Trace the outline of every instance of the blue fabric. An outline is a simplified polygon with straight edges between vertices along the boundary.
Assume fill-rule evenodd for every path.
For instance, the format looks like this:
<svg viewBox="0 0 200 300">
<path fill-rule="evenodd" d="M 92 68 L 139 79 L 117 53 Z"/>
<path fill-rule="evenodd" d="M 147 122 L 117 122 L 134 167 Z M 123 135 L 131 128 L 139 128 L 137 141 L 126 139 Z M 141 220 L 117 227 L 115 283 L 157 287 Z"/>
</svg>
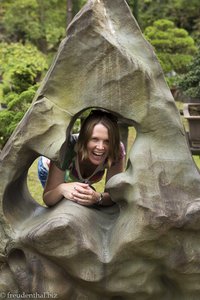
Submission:
<svg viewBox="0 0 200 300">
<path fill-rule="evenodd" d="M 42 159 L 42 157 L 40 157 L 38 161 L 38 176 L 41 183 L 43 187 L 45 186 L 48 175 L 48 171 L 43 164 Z"/>
</svg>

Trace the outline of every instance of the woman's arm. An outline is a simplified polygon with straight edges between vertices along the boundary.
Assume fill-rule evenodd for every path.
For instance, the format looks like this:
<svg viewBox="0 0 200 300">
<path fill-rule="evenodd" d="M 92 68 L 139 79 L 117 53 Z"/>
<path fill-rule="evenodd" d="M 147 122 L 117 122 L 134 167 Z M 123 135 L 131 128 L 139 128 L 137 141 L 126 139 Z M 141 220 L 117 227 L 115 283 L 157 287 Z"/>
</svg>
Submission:
<svg viewBox="0 0 200 300">
<path fill-rule="evenodd" d="M 78 182 L 74 182 L 66 183 L 64 181 L 65 171 L 60 170 L 52 161 L 50 165 L 48 178 L 45 187 L 44 186 L 43 199 L 44 203 L 48 206 L 52 206 L 59 202 L 63 198 L 76 202 L 82 205 L 89 206 L 95 204 L 99 204 L 103 206 L 108 206 L 114 204 L 109 194 L 106 190 L 102 193 L 97 193 L 99 192 L 94 191 L 90 188 L 88 184 Z M 113 176 L 123 171 L 125 162 L 125 158 L 122 158 L 116 163 L 110 167 L 107 171 L 106 182 Z"/>
<path fill-rule="evenodd" d="M 60 170 L 52 161 L 50 165 L 48 178 L 45 187 L 44 186 L 43 199 L 44 203 L 48 206 L 52 206 L 59 202 L 61 199 L 65 198 L 72 201 L 79 203 L 83 205 L 91 205 L 95 203 L 98 199 L 94 193 L 94 191 L 90 188 L 88 184 L 77 182 L 71 182 L 65 183 L 64 180 L 65 175 L 65 171 Z"/>
<path fill-rule="evenodd" d="M 49 172 L 45 187 L 44 186 L 43 199 L 44 202 L 47 206 L 51 206 L 55 204 L 61 200 L 63 198 L 62 185 L 64 182 L 64 180 L 65 172 L 61 170 L 52 162 L 51 161 L 49 168 Z"/>
<path fill-rule="evenodd" d="M 106 190 L 102 193 L 97 192 L 93 190 L 90 186 L 86 187 L 87 188 L 82 189 L 82 187 L 77 187 L 75 191 L 73 192 L 72 193 L 76 202 L 82 205 L 89 206 L 95 204 L 97 204 L 103 206 L 110 206 L 114 204 L 109 194 Z M 111 166 L 107 171 L 106 182 L 113 176 L 119 173 L 123 172 L 125 163 L 125 157 L 122 157 L 119 161 Z"/>
</svg>

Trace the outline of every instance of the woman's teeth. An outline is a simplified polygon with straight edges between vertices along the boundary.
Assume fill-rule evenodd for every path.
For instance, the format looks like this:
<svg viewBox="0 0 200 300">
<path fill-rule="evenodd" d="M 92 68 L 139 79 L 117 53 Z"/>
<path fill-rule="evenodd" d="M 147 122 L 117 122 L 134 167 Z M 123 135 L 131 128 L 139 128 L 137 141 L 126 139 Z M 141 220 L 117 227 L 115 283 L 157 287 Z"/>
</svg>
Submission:
<svg viewBox="0 0 200 300">
<path fill-rule="evenodd" d="M 104 155 L 104 153 L 98 153 L 94 152 L 92 153 L 96 156 L 100 156 L 99 157 Z"/>
</svg>

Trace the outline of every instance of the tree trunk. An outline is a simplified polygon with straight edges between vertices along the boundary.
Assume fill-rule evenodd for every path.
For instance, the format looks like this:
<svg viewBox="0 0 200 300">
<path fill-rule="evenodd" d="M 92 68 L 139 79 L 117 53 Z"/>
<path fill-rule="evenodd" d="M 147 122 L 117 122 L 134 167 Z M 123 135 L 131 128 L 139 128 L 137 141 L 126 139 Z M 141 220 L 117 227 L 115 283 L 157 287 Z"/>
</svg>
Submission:
<svg viewBox="0 0 200 300">
<path fill-rule="evenodd" d="M 133 12 L 135 17 L 138 23 L 139 20 L 138 18 L 139 18 L 138 4 L 138 0 L 134 0 L 133 7 Z"/>
<path fill-rule="evenodd" d="M 66 17 L 67 20 L 66 25 L 67 23 L 67 28 L 70 23 L 73 17 L 73 0 L 67 0 L 67 19 Z"/>
</svg>

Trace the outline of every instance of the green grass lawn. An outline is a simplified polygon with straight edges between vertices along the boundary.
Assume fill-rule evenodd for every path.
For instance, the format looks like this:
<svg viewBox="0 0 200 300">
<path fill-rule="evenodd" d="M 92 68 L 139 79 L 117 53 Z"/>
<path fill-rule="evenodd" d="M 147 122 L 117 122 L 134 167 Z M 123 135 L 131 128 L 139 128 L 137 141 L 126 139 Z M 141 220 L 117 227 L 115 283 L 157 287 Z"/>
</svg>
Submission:
<svg viewBox="0 0 200 300">
<path fill-rule="evenodd" d="M 193 157 L 194 161 L 200 171 L 200 156 L 196 156 L 198 155 L 194 156 Z"/>
<path fill-rule="evenodd" d="M 32 165 L 29 170 L 28 177 L 28 184 L 29 190 L 32 196 L 36 201 L 42 205 L 44 205 L 43 201 L 42 200 L 42 196 L 43 190 L 42 186 L 39 181 L 37 173 L 37 159 Z M 128 140 L 127 153 L 128 155 L 131 146 L 132 146 L 134 140 L 136 135 L 136 132 L 134 128 L 130 126 L 129 131 Z M 98 183 L 94 185 L 97 191 L 101 192 L 104 190 L 105 182 L 105 175 L 104 178 Z M 200 156 L 193 156 L 195 162 L 198 168 L 200 169 Z M 185 122 L 182 117 L 183 123 Z"/>
<path fill-rule="evenodd" d="M 30 166 L 28 174 L 28 178 L 27 183 L 28 181 L 28 187 L 30 192 L 32 196 L 39 204 L 44 205 L 42 198 L 43 188 L 39 180 L 37 173 L 37 160 L 35 160 L 31 167 Z"/>
</svg>

